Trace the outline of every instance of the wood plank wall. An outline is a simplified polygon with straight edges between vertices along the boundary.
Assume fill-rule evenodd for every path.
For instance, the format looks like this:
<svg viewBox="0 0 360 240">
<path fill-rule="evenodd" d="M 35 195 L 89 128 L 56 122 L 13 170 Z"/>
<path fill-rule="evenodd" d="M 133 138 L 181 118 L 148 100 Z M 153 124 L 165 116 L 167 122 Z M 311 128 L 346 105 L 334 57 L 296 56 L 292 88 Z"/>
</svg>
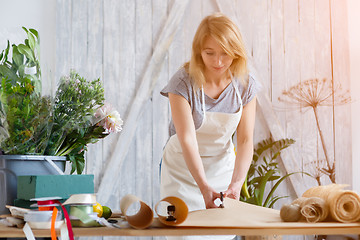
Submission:
<svg viewBox="0 0 360 240">
<path fill-rule="evenodd" d="M 315 78 L 326 78 L 341 83 L 344 89 L 349 89 L 348 48 L 346 13 L 346 1 L 332 0 L 235 0 L 233 2 L 249 54 L 252 56 L 259 71 L 259 80 L 272 102 L 281 125 L 288 137 L 297 140 L 293 147 L 298 161 L 305 171 L 312 173 L 311 162 L 324 157 L 312 110 L 293 106 L 287 106 L 278 100 L 284 90 L 302 81 Z M 124 119 L 128 115 L 132 100 L 170 10 L 175 0 L 57 0 L 57 10 L 56 79 L 74 69 L 89 80 L 100 77 L 104 85 L 106 100 L 116 108 Z M 170 117 L 168 101 L 158 93 L 173 74 L 190 56 L 192 38 L 201 19 L 214 11 L 219 11 L 216 1 L 208 0 L 191 0 L 169 50 L 157 83 L 150 99 L 145 103 L 138 122 L 125 124 L 136 125 L 136 133 L 121 169 L 118 169 L 121 181 L 106 183 L 117 185 L 117 191 L 110 193 L 112 197 L 107 206 L 118 210 L 120 197 L 130 193 L 134 194 L 153 206 L 159 199 L 159 165 L 162 154 L 162 149 L 168 139 L 168 124 Z M 337 177 L 338 182 L 351 184 L 351 151 L 350 104 L 344 106 L 319 108 L 321 126 L 324 132 L 330 159 L 336 159 Z M 104 166 L 116 146 L 117 136 L 111 135 L 99 143 L 89 146 L 86 173 L 95 175 L 96 192 L 103 173 Z M 255 133 L 255 143 L 271 135 L 264 121 L 265 117 L 258 108 Z M 286 183 L 280 190 L 280 195 L 289 193 Z M 328 178 L 322 177 L 323 184 L 329 183 Z M 304 179 L 314 184 L 314 180 Z"/>
</svg>

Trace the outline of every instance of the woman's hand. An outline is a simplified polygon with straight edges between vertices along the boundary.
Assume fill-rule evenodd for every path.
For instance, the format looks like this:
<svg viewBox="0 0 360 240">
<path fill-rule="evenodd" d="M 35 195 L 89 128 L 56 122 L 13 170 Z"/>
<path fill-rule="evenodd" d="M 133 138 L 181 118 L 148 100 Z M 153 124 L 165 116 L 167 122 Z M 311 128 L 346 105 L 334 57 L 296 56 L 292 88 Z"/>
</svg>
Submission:
<svg viewBox="0 0 360 240">
<path fill-rule="evenodd" d="M 232 198 L 233 199 L 238 200 L 240 199 L 241 185 L 239 184 L 230 184 L 228 188 L 224 193 L 224 197 Z"/>
<path fill-rule="evenodd" d="M 206 208 L 206 209 L 213 208 L 218 208 L 218 206 L 213 202 L 218 198 L 220 198 L 220 193 L 217 193 L 214 189 L 210 187 L 205 187 L 207 188 L 201 189 L 201 192 L 203 196 Z"/>
<path fill-rule="evenodd" d="M 239 200 L 242 186 L 246 178 L 252 160 L 253 154 L 253 134 L 255 122 L 256 106 L 256 97 L 254 97 L 249 103 L 244 106 L 242 116 L 239 124 L 237 128 L 237 150 L 235 162 L 235 165 L 231 182 L 224 194 L 223 196 Z"/>
</svg>

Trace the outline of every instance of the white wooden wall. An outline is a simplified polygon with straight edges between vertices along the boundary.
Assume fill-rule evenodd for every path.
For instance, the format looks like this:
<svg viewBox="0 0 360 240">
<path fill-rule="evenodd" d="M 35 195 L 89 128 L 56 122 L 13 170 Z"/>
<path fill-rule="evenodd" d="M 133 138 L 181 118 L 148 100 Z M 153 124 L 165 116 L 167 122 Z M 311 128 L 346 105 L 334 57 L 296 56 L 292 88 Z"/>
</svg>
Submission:
<svg viewBox="0 0 360 240">
<path fill-rule="evenodd" d="M 294 159 L 282 158 L 284 166 L 291 161 L 297 162 L 301 169 L 311 172 L 307 167 L 309 162 L 323 158 L 323 154 L 312 111 L 291 106 L 292 110 L 278 100 L 284 90 L 302 81 L 313 78 L 328 78 L 341 83 L 344 89 L 349 89 L 348 49 L 346 7 L 347 0 L 236 0 L 232 1 L 220 0 L 193 0 L 188 3 L 184 16 L 176 28 L 175 36 L 168 50 L 156 85 L 150 97 L 143 105 L 137 121 L 124 123 L 126 128 L 136 127 L 136 131 L 131 141 L 125 158 L 121 165 L 109 179 L 115 179 L 102 184 L 114 186 L 109 199 L 105 204 L 114 209 L 118 209 L 119 200 L 126 194 L 134 194 L 153 206 L 159 199 L 159 164 L 164 146 L 168 137 L 168 124 L 170 116 L 167 98 L 160 96 L 159 92 L 173 74 L 190 56 L 191 42 L 197 26 L 203 17 L 225 6 L 232 7 L 250 54 L 258 71 L 259 81 L 264 85 L 264 95 L 268 96 L 274 107 L 279 126 L 284 131 L 285 136 L 297 140 L 296 145 L 291 147 Z M 125 120 L 131 110 L 132 103 L 166 21 L 176 0 L 57 0 L 57 10 L 56 79 L 74 69 L 88 79 L 101 78 L 105 88 L 106 101 L 112 104 Z M 336 159 L 337 179 L 339 183 L 351 183 L 351 141 L 350 104 L 339 107 L 320 107 L 320 120 L 325 136 L 330 159 Z M 99 187 L 101 180 L 108 172 L 103 172 L 110 159 L 119 157 L 112 154 L 116 149 L 118 136 L 112 135 L 94 145 L 90 146 L 87 155 L 87 173 L 95 175 L 96 192 L 102 191 Z M 264 113 L 259 106 L 257 116 L 255 134 L 255 143 L 272 135 Z M 281 188 L 279 194 L 296 196 L 289 182 Z M 316 186 L 315 180 L 303 177 L 309 186 Z M 323 183 L 329 183 L 327 179 L 323 177 Z M 231 9 L 222 9 L 225 13 Z"/>
</svg>

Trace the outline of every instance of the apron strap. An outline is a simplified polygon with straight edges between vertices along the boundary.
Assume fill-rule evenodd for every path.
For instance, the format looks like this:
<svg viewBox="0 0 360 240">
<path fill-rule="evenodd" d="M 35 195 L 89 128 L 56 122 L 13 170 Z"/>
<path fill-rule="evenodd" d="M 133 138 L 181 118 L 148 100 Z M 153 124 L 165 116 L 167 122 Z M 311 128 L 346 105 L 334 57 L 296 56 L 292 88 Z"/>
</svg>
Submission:
<svg viewBox="0 0 360 240">
<path fill-rule="evenodd" d="M 242 98 L 238 88 L 235 83 L 234 80 L 233 76 L 230 70 L 229 69 L 229 73 L 231 77 L 231 81 L 235 89 L 236 93 L 240 100 L 242 106 Z"/>
<path fill-rule="evenodd" d="M 205 118 L 205 111 L 206 113 L 205 103 L 204 90 L 202 85 L 201 89 L 202 97 L 202 106 L 204 114 L 204 120 Z"/>
</svg>

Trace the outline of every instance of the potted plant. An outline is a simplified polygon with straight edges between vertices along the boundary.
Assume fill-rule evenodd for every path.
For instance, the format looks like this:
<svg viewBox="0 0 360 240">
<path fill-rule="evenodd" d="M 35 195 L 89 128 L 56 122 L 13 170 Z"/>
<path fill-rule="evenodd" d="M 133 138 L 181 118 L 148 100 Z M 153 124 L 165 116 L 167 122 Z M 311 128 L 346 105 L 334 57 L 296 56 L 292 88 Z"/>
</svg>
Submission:
<svg viewBox="0 0 360 240">
<path fill-rule="evenodd" d="M 41 166 L 48 160 L 55 160 L 55 165 L 64 169 L 64 160 L 71 161 L 72 168 L 71 173 L 82 174 L 85 164 L 85 153 L 87 144 L 94 143 L 112 133 L 121 131 L 122 122 L 119 113 L 111 108 L 105 101 L 103 87 L 99 79 L 88 81 L 72 70 L 70 75 L 61 78 L 55 96 L 41 96 L 41 78 L 39 44 L 39 35 L 35 29 L 27 29 L 23 27 L 27 35 L 23 44 L 16 45 L 8 43 L 6 49 L 1 52 L 0 58 L 0 148 L 2 155 L 0 155 L 0 164 L 6 166 L 1 170 L 6 171 L 7 182 L 12 182 L 9 191 L 16 189 L 16 176 L 20 175 L 47 174 L 57 174 L 51 167 Z M 29 160 L 36 160 L 34 167 L 24 166 L 32 161 Z M 27 174 L 23 172 L 28 169 L 33 171 Z M 46 171 L 51 171 L 38 173 L 40 168 Z M 10 198 L 14 198 L 14 193 L 10 193 Z"/>
<path fill-rule="evenodd" d="M 283 139 L 275 141 L 270 138 L 262 141 L 257 144 L 254 150 L 253 159 L 248 172 L 247 177 L 242 187 L 240 198 L 240 200 L 245 202 L 259 206 L 271 208 L 280 199 L 288 196 L 275 196 L 274 194 L 279 185 L 288 177 L 296 172 L 285 174 L 287 175 L 282 176 L 277 161 L 282 151 L 296 142 L 292 139 Z M 259 239 L 282 239 L 282 237 L 278 235 L 272 236 L 248 236 L 244 239 L 252 240 Z M 270 190 L 267 192 L 269 186 Z"/>
</svg>

